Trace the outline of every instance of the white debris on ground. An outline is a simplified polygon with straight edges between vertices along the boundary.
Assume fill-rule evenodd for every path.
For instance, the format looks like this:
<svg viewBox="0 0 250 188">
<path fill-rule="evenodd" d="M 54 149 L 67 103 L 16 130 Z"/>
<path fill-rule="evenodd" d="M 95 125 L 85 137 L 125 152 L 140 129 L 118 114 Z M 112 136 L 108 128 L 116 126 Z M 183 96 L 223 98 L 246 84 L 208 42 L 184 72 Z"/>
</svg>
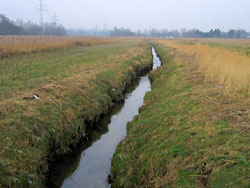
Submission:
<svg viewBox="0 0 250 188">
<path fill-rule="evenodd" d="M 33 99 L 39 100 L 40 99 L 38 95 L 37 94 L 33 94 Z"/>
</svg>

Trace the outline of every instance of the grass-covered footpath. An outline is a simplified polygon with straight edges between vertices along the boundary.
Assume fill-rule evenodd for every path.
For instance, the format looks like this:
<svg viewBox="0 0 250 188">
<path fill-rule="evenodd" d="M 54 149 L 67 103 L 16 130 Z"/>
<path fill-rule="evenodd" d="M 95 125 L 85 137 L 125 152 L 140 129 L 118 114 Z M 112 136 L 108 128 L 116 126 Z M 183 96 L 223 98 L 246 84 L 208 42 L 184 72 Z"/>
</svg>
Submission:
<svg viewBox="0 0 250 188">
<path fill-rule="evenodd" d="M 237 187 L 241 188 L 250 186 L 250 155 L 248 119 L 239 117 L 249 110 L 249 100 L 243 97 L 237 98 L 233 95 L 226 95 L 223 91 L 223 86 L 205 81 L 202 73 L 198 71 L 198 67 L 193 56 L 185 54 L 173 48 L 169 48 L 159 44 L 155 44 L 156 50 L 162 61 L 163 66 L 150 74 L 152 82 L 152 91 L 148 93 L 145 98 L 145 105 L 140 109 L 141 113 L 131 122 L 127 126 L 128 133 L 124 141 L 120 143 L 114 156 L 112 163 L 112 180 L 113 187 L 153 187 L 212 187 L 216 188 L 229 187 Z"/>
<path fill-rule="evenodd" d="M 18 54 L 5 58 L 0 59 L 0 162 L 0 187 L 18 188 L 25 187 L 44 187 L 49 166 L 49 162 L 52 162 L 59 156 L 70 153 L 71 149 L 78 143 L 80 139 L 86 135 L 86 131 L 97 121 L 108 112 L 114 103 L 123 100 L 126 88 L 136 77 L 139 74 L 150 69 L 152 65 L 151 47 L 143 40 L 132 39 L 134 40 L 122 40 L 110 41 L 105 44 L 83 46 L 25 54 Z M 40 96 L 38 100 L 33 99 L 33 93 Z"/>
</svg>

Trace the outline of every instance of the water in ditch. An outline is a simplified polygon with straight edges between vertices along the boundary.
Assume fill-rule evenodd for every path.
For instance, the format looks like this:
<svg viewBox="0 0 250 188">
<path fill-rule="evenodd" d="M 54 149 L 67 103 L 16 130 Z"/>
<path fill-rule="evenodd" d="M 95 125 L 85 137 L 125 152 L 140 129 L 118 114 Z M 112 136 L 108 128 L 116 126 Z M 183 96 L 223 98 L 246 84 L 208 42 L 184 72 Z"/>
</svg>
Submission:
<svg viewBox="0 0 250 188">
<path fill-rule="evenodd" d="M 93 131 L 91 142 L 83 144 L 80 147 L 71 157 L 59 162 L 55 165 L 54 165 L 47 183 L 47 187 L 60 188 L 109 188 L 110 186 L 107 180 L 109 173 L 110 175 L 111 161 L 113 155 L 119 142 L 123 140 L 126 135 L 126 126 L 128 122 L 133 120 L 133 119 L 138 113 L 139 108 L 143 105 L 145 93 L 151 90 L 151 85 L 148 76 L 139 77 L 138 85 L 134 89 L 134 90 L 127 94 L 124 103 L 116 106 L 110 115 L 104 118 L 100 124 L 102 125 L 96 125 L 97 129 Z M 156 53 L 155 49 L 152 47 L 153 61 L 153 70 L 161 66 L 161 62 Z"/>
</svg>

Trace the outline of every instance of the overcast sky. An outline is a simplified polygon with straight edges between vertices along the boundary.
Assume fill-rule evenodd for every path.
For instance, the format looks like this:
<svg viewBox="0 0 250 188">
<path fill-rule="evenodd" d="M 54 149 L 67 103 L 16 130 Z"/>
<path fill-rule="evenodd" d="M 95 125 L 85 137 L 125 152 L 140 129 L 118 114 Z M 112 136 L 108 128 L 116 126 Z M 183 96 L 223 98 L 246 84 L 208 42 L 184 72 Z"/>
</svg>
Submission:
<svg viewBox="0 0 250 188">
<path fill-rule="evenodd" d="M 46 6 L 48 11 L 44 13 L 44 22 L 51 22 L 54 12 L 58 16 L 59 22 L 63 24 L 66 28 L 93 28 L 97 26 L 100 30 L 104 27 L 111 29 L 115 26 L 129 28 L 133 30 L 142 29 L 149 29 L 154 28 L 161 29 L 165 28 L 170 29 L 178 29 L 185 28 L 189 29 L 196 28 L 206 31 L 212 28 L 218 28 L 223 30 L 227 30 L 231 28 L 236 29 L 240 28 L 250 31 L 250 0 L 43 0 L 43 2 Z M 30 20 L 35 22 L 39 22 L 39 12 L 34 11 L 41 0 L 0 0 L 0 13 L 6 14 L 10 19 L 14 20 L 21 18 L 26 21 Z"/>
</svg>

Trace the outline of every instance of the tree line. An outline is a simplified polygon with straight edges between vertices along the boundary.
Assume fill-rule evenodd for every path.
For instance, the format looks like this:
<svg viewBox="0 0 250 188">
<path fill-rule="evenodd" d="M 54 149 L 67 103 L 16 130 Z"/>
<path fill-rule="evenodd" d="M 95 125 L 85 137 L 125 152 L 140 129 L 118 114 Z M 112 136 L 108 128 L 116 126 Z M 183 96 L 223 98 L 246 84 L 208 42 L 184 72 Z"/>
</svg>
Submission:
<svg viewBox="0 0 250 188">
<path fill-rule="evenodd" d="M 127 28 L 122 28 L 114 27 L 114 29 L 110 30 L 106 30 L 102 29 L 100 30 L 92 29 L 70 30 L 68 30 L 68 35 L 73 36 L 104 36 L 125 37 L 154 37 L 175 38 L 248 38 L 250 37 L 250 33 L 245 31 L 246 30 L 239 29 L 235 30 L 231 29 L 227 32 L 222 31 L 219 29 L 212 29 L 208 32 L 203 32 L 197 29 L 188 30 L 184 29 L 180 31 L 176 30 L 169 30 L 165 29 L 159 30 L 155 29 L 145 30 L 141 31 L 141 30 L 134 32 Z"/>
<path fill-rule="evenodd" d="M 131 30 L 124 28 L 119 28 L 115 27 L 110 33 L 111 36 L 135 36 L 150 37 L 154 37 L 175 38 L 248 38 L 250 37 L 250 33 L 242 29 L 238 29 L 238 30 L 231 29 L 227 32 L 222 31 L 219 29 L 212 29 L 208 32 L 203 32 L 197 29 L 188 30 L 184 29 L 180 31 L 176 30 L 172 30 L 170 31 L 166 29 L 160 30 L 154 29 L 141 31 L 139 30 L 136 32 L 132 32 Z"/>
<path fill-rule="evenodd" d="M 45 23 L 41 25 L 36 24 L 29 21 L 28 22 L 24 22 L 21 20 L 16 21 L 12 21 L 4 15 L 2 14 L 0 14 L 0 35 L 66 35 L 67 33 L 66 29 L 60 24 L 54 23 L 56 22 L 50 23 Z"/>
<path fill-rule="evenodd" d="M 231 29 L 227 32 L 222 31 L 219 29 L 212 29 L 208 32 L 203 32 L 198 29 L 186 30 L 188 29 L 183 29 L 179 31 L 177 30 L 157 29 L 143 30 L 144 31 L 139 30 L 134 32 L 127 28 L 121 28 L 115 27 L 111 30 L 84 29 L 80 30 L 66 30 L 62 25 L 55 22 L 49 23 L 45 23 L 41 25 L 36 24 L 29 21 L 28 22 L 24 22 L 21 20 L 16 21 L 12 21 L 4 15 L 0 13 L 0 35 L 65 35 L 88 36 L 104 36 L 127 37 L 135 37 L 133 36 L 142 37 L 153 37 L 176 38 L 250 38 L 250 33 L 242 29 Z"/>
</svg>

